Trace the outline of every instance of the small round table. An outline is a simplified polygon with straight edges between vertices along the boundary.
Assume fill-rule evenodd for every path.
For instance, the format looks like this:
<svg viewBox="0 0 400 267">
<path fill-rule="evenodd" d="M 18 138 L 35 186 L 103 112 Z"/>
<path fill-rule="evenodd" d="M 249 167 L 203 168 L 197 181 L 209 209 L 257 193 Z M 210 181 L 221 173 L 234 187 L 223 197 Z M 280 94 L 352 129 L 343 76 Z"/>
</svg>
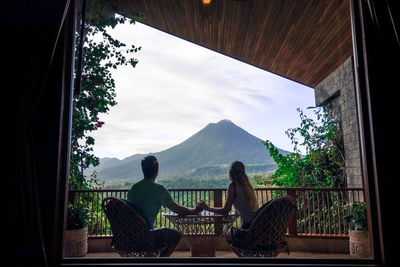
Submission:
<svg viewBox="0 0 400 267">
<path fill-rule="evenodd" d="M 164 212 L 161 214 L 168 218 L 177 230 L 179 230 L 187 241 L 190 248 L 192 257 L 215 257 L 216 247 L 226 231 L 230 229 L 237 216 L 235 212 L 231 211 L 228 215 L 222 215 L 206 211 L 204 211 L 196 215 L 179 215 L 173 212 Z"/>
</svg>

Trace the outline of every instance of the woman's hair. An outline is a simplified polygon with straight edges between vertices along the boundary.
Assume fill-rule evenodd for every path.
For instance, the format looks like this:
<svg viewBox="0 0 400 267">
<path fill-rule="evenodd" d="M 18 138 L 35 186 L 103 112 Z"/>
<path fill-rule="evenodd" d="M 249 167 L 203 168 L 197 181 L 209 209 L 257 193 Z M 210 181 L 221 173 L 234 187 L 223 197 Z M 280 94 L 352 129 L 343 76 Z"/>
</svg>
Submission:
<svg viewBox="0 0 400 267">
<path fill-rule="evenodd" d="M 258 208 L 258 202 L 256 196 L 255 191 L 249 180 L 248 176 L 245 172 L 245 166 L 241 161 L 236 161 L 231 164 L 231 166 L 229 170 L 229 179 L 243 188 L 246 196 L 252 209 L 255 210 Z"/>
</svg>

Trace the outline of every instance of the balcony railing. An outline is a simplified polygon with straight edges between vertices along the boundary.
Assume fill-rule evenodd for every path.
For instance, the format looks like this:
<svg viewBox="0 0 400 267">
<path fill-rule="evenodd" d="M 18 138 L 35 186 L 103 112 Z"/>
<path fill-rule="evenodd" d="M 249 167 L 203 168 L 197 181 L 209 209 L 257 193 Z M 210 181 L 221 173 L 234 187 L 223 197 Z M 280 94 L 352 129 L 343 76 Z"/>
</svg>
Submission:
<svg viewBox="0 0 400 267">
<path fill-rule="evenodd" d="M 260 207 L 264 203 L 270 200 L 281 196 L 290 195 L 296 199 L 298 211 L 290 220 L 288 230 L 289 235 L 300 236 L 347 236 L 349 231 L 349 226 L 344 217 L 350 213 L 346 204 L 352 201 L 364 201 L 363 188 L 255 188 Z M 84 205 L 90 209 L 92 216 L 89 222 L 88 229 L 90 237 L 104 237 L 112 235 L 109 223 L 101 207 L 101 203 L 104 198 L 112 196 L 119 198 L 126 199 L 128 190 L 69 190 L 69 201 L 75 205 Z M 226 189 L 169 189 L 171 195 L 176 202 L 187 207 L 194 207 L 199 200 L 204 200 L 209 206 L 222 207 L 226 197 Z M 163 207 L 156 220 L 156 227 L 165 227 L 172 228 L 171 223 L 160 213 L 169 210 Z M 241 222 L 239 217 L 233 225 L 240 228 Z"/>
</svg>

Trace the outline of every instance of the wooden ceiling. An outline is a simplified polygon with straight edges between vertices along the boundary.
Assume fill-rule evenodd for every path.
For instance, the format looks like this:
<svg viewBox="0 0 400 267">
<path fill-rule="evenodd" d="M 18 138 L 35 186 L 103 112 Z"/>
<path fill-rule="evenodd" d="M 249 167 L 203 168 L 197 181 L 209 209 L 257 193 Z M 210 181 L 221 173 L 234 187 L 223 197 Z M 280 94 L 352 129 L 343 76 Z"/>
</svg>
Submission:
<svg viewBox="0 0 400 267">
<path fill-rule="evenodd" d="M 279 75 L 309 86 L 314 87 L 341 65 L 352 53 L 352 41 L 350 19 L 349 1 L 345 0 L 214 0 L 212 6 L 204 7 L 199 0 L 118 0 L 113 2 L 116 12 L 129 17 L 134 11 L 145 16 L 143 23 L 176 36 Z"/>
</svg>

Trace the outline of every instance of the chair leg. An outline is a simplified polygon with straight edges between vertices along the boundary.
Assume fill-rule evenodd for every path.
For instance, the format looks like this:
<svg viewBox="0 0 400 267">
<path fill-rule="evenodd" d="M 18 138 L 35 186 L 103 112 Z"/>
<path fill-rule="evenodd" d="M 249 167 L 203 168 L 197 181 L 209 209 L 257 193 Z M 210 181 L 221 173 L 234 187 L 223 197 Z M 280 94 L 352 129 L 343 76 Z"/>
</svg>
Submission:
<svg viewBox="0 0 400 267">
<path fill-rule="evenodd" d="M 243 256 L 239 249 L 236 248 L 231 245 L 230 246 L 231 248 L 234 253 L 239 257 L 243 257 Z"/>
<path fill-rule="evenodd" d="M 168 257 L 173 253 L 175 249 L 178 244 L 172 244 L 162 249 L 160 254 L 159 257 Z"/>
</svg>

